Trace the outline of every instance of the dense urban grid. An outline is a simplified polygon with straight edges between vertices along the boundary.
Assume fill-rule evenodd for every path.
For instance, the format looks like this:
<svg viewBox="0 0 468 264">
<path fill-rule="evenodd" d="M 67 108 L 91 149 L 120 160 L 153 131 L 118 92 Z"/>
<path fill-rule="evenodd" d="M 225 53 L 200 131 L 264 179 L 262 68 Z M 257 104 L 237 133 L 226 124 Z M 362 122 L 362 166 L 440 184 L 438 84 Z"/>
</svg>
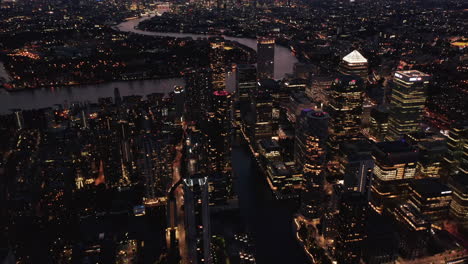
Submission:
<svg viewBox="0 0 468 264">
<path fill-rule="evenodd" d="M 461 0 L 215 0 L 180 0 L 157 2 L 150 0 L 0 0 L 0 263 L 134 263 L 227 264 L 231 263 L 416 264 L 468 264 L 468 2 Z M 145 93 L 137 92 L 141 85 Z"/>
</svg>

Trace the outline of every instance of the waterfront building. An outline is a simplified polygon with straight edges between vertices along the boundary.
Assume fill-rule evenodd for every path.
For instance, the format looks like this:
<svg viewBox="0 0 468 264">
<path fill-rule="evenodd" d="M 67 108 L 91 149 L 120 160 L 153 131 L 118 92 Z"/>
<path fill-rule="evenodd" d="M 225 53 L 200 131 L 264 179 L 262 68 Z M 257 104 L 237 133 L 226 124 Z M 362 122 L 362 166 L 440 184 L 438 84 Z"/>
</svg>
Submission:
<svg viewBox="0 0 468 264">
<path fill-rule="evenodd" d="M 291 92 L 289 98 L 289 102 L 285 105 L 286 111 L 286 116 L 289 122 L 295 125 L 297 117 L 302 113 L 300 112 L 304 110 L 305 109 L 315 109 L 316 107 L 306 95 L 304 92 Z"/>
<path fill-rule="evenodd" d="M 356 264 L 360 263 L 363 242 L 366 237 L 365 230 L 365 225 L 367 217 L 367 199 L 362 193 L 356 192 L 345 192 L 341 197 L 341 201 L 339 205 L 339 212 L 336 217 L 338 234 L 336 239 L 335 256 L 338 263 Z"/>
<path fill-rule="evenodd" d="M 274 68 L 275 46 L 275 39 L 271 37 L 257 37 L 257 73 L 258 79 L 274 79 Z"/>
<path fill-rule="evenodd" d="M 202 68 L 200 69 L 193 69 L 186 72 L 185 74 L 187 106 L 186 107 L 191 110 L 187 113 L 187 117 L 189 121 L 193 121 L 195 122 L 200 121 L 200 117 L 205 116 L 211 107 L 211 101 L 213 93 L 213 85 L 212 78 L 213 80 L 212 70 L 208 68 Z"/>
<path fill-rule="evenodd" d="M 281 148 L 276 140 L 272 139 L 260 139 L 258 143 L 258 153 L 262 156 L 264 160 L 273 161 L 282 161 L 281 150 Z"/>
<path fill-rule="evenodd" d="M 241 64 L 237 65 L 236 72 L 236 96 L 237 100 L 242 101 L 249 101 L 250 93 L 256 88 L 257 82 L 257 70 L 255 66 L 250 64 Z"/>
<path fill-rule="evenodd" d="M 251 133 L 251 137 L 253 143 L 263 138 L 270 138 L 273 134 L 272 119 L 273 99 L 269 92 L 265 91 L 256 90 L 252 95 L 252 111 L 254 114 L 254 121 L 253 130 Z"/>
<path fill-rule="evenodd" d="M 303 216 L 312 219 L 321 217 L 323 211 L 324 185 L 324 173 L 326 161 L 326 145 L 328 134 L 328 125 L 329 115 L 324 112 L 307 109 L 302 111 L 298 118 L 296 125 L 296 135 L 294 143 L 294 161 L 297 169 L 303 172 L 304 176 L 301 197 L 301 204 L 300 211 Z"/>
<path fill-rule="evenodd" d="M 417 148 L 419 149 L 420 157 L 417 164 L 417 176 L 421 178 L 440 178 L 441 174 L 443 157 L 445 156 L 447 151 L 446 142 L 442 140 L 433 140 L 429 141 L 424 141 L 417 144 Z"/>
<path fill-rule="evenodd" d="M 210 38 L 210 47 L 209 54 L 210 68 L 212 71 L 212 87 L 214 91 L 218 91 L 226 89 L 226 72 L 225 68 L 226 66 L 225 57 L 224 52 L 225 54 L 225 46 L 224 39 L 220 38 Z"/>
<path fill-rule="evenodd" d="M 205 263 L 209 264 L 212 263 L 210 251 L 211 243 L 211 233 L 209 207 L 208 184 L 208 177 L 201 174 L 194 174 L 189 177 L 184 179 L 184 203 L 185 221 L 187 245 L 188 255 L 191 263 L 198 264 Z"/>
<path fill-rule="evenodd" d="M 231 146 L 231 95 L 228 91 L 214 91 L 212 97 L 212 107 L 200 123 L 200 127 L 204 134 L 206 135 L 209 153 L 211 172 L 225 172 L 230 171 L 231 165 L 230 166 Z"/>
<path fill-rule="evenodd" d="M 326 142 L 328 135 L 328 123 L 330 116 L 326 113 L 321 111 L 317 111 L 309 109 L 305 109 L 300 113 L 296 127 L 296 132 L 294 152 L 294 160 L 298 169 L 302 170 L 306 173 L 311 172 L 315 174 L 322 174 L 325 166 L 326 148 Z"/>
<path fill-rule="evenodd" d="M 363 140 L 359 141 L 349 142 L 343 143 L 340 147 L 339 161 L 340 167 L 340 173 L 343 177 L 345 190 L 350 191 L 354 191 L 366 194 L 368 193 L 368 189 L 371 181 L 374 164 L 374 161 L 371 154 L 373 146 L 370 141 Z"/>
<path fill-rule="evenodd" d="M 181 121 L 183 116 L 185 112 L 185 99 L 186 93 L 184 87 L 180 86 L 175 86 L 174 89 L 174 99 L 175 109 L 176 121 Z"/>
</svg>

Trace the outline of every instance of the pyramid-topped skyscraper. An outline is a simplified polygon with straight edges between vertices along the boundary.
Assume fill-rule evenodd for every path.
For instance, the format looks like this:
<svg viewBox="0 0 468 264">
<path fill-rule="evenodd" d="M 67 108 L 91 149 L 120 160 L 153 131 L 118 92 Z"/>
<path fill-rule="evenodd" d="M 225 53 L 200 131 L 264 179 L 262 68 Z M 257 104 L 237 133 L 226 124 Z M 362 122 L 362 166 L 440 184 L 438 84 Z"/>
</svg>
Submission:
<svg viewBox="0 0 468 264">
<path fill-rule="evenodd" d="M 368 61 L 359 51 L 355 50 L 343 57 L 339 67 L 339 72 L 346 75 L 355 75 L 361 77 L 364 81 L 367 80 L 368 74 Z"/>
</svg>

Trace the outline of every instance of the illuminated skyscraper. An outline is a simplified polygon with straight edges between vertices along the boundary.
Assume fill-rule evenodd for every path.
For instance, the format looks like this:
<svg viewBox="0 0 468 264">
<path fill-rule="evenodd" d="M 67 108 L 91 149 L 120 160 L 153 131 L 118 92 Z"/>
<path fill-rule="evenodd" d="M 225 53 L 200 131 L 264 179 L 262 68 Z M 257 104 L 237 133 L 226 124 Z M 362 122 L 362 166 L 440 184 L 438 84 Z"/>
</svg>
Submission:
<svg viewBox="0 0 468 264">
<path fill-rule="evenodd" d="M 206 120 L 202 126 L 202 130 L 207 136 L 209 143 L 209 153 L 210 165 L 212 168 L 212 172 L 225 172 L 230 171 L 231 165 L 230 166 L 231 154 L 231 121 L 232 123 L 231 114 L 231 94 L 226 91 L 216 91 L 213 93 L 212 108 L 207 114 Z"/>
<path fill-rule="evenodd" d="M 362 56 L 363 55 L 356 50 L 354 50 L 354 51 L 343 57 L 343 58 L 339 66 L 339 72 L 346 75 L 352 75 L 359 76 L 363 81 L 367 80 L 368 74 L 368 62 L 366 58 Z"/>
<path fill-rule="evenodd" d="M 454 217 L 464 228 L 468 227 L 468 179 L 467 175 L 460 174 L 451 177 L 448 182 L 448 184 L 452 191 L 452 201 L 450 204 L 450 216 Z"/>
<path fill-rule="evenodd" d="M 425 217 L 431 224 L 442 228 L 441 224 L 448 218 L 450 204 L 452 195 L 452 191 L 445 185 L 441 183 L 439 179 L 421 179 L 417 180 L 413 180 L 409 185 L 410 197 L 409 203 L 413 205 L 419 213 Z"/>
<path fill-rule="evenodd" d="M 373 176 L 371 185 L 370 202 L 371 206 L 376 212 L 381 213 L 388 203 L 392 201 L 401 201 L 408 197 L 407 190 L 409 181 L 415 177 L 417 160 L 418 160 L 418 153 L 416 148 L 402 141 L 396 141 L 392 142 L 382 142 L 376 144 L 372 154 L 375 163 L 373 172 Z"/>
<path fill-rule="evenodd" d="M 186 234 L 188 252 L 190 263 L 198 264 L 205 263 L 212 263 L 210 251 L 211 237 L 208 192 L 208 177 L 198 174 L 194 174 L 184 180 L 184 204 Z"/>
<path fill-rule="evenodd" d="M 186 88 L 187 108 L 191 110 L 187 112 L 188 120 L 193 121 L 199 121 L 201 116 L 204 116 L 211 106 L 211 102 L 213 91 L 212 70 L 208 68 L 204 68 L 200 69 L 194 69 L 189 71 L 185 73 Z"/>
<path fill-rule="evenodd" d="M 391 96 L 389 122 L 389 129 L 387 137 L 388 140 L 396 140 L 405 134 L 406 134 L 420 130 L 420 124 L 422 117 L 422 112 L 424 108 L 426 99 L 426 88 L 429 82 L 430 76 L 421 72 L 414 70 L 408 71 L 397 71 L 394 75 L 394 85 Z"/>
<path fill-rule="evenodd" d="M 346 191 L 354 191 L 367 194 L 369 185 L 372 175 L 372 171 L 374 166 L 374 162 L 371 155 L 372 149 L 372 145 L 369 141 L 364 140 L 344 143 L 340 146 L 339 161 L 340 167 L 340 172 L 344 179 L 344 186 Z"/>
<path fill-rule="evenodd" d="M 236 91 L 237 97 L 239 101 L 249 101 L 249 96 L 252 91 L 256 88 L 257 82 L 257 71 L 254 65 L 246 64 L 242 64 L 237 66 L 236 79 L 237 79 L 236 84 Z"/>
<path fill-rule="evenodd" d="M 297 168 L 304 173 L 303 184 L 303 190 L 301 194 L 301 207 L 300 211 L 303 216 L 313 219 L 321 217 L 324 193 L 324 172 L 326 152 L 326 145 L 328 134 L 328 126 L 329 114 L 322 112 L 309 109 L 302 111 L 297 120 L 296 127 L 296 133 L 294 149 L 294 160 Z"/>
<path fill-rule="evenodd" d="M 336 150 L 341 142 L 352 140 L 356 139 L 360 137 L 360 129 L 363 99 L 363 82 L 361 78 L 357 76 L 345 75 L 339 75 L 333 82 L 331 88 L 329 105 L 327 107 L 330 117 L 330 146 L 332 150 Z"/>
<path fill-rule="evenodd" d="M 362 243 L 365 238 L 365 226 L 367 215 L 367 201 L 364 194 L 357 192 L 345 192 L 341 197 L 341 201 L 339 205 L 339 212 L 337 216 L 337 225 L 338 235 L 336 239 L 336 244 L 335 255 L 338 263 L 356 264 L 360 263 Z"/>
<path fill-rule="evenodd" d="M 388 121 L 389 111 L 386 107 L 382 106 L 374 108 L 373 108 L 370 113 L 370 126 L 369 133 L 373 140 L 378 141 L 383 141 L 388 131 Z"/>
<path fill-rule="evenodd" d="M 451 175 L 461 173 L 466 175 L 468 172 L 467 166 L 468 164 L 468 124 L 455 124 L 449 131 L 447 139 L 447 146 L 448 150 L 444 158 L 444 165 L 446 169 L 448 175 Z"/>
<path fill-rule="evenodd" d="M 209 52 L 210 67 L 212 71 L 212 87 L 214 91 L 224 90 L 226 87 L 226 81 L 225 60 L 224 51 L 225 53 L 224 46 L 224 39 L 210 39 L 211 43 L 210 44 L 211 48 Z"/>
<path fill-rule="evenodd" d="M 175 86 L 174 89 L 174 100 L 176 117 L 179 121 L 181 119 L 185 111 L 185 91 L 184 87 L 180 86 Z"/>
<path fill-rule="evenodd" d="M 258 79 L 274 79 L 274 68 L 275 46 L 275 39 L 270 37 L 257 37 L 257 73 Z"/>
<path fill-rule="evenodd" d="M 325 163 L 326 143 L 328 135 L 328 125 L 329 115 L 324 112 L 309 109 L 301 111 L 296 127 L 296 132 L 294 152 L 294 160 L 297 167 L 305 172 L 310 172 L 316 174 L 321 174 L 323 171 Z"/>
<path fill-rule="evenodd" d="M 252 128 L 251 137 L 255 143 L 258 139 L 266 138 L 270 138 L 273 134 L 272 122 L 272 118 L 273 98 L 268 92 L 255 90 L 252 96 L 252 105 L 253 111 L 252 111 L 255 115 L 254 124 Z"/>
</svg>

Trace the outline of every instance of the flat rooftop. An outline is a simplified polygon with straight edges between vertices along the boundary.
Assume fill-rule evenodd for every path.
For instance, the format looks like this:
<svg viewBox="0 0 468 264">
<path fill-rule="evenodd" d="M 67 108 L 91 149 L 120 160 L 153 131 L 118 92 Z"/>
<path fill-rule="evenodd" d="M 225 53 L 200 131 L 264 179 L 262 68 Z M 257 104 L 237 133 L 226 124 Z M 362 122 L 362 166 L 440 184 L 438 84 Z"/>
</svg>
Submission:
<svg viewBox="0 0 468 264">
<path fill-rule="evenodd" d="M 435 179 L 422 179 L 418 180 L 414 180 L 410 185 L 412 189 L 423 196 L 428 197 L 451 195 L 451 189 L 447 186 L 439 182 L 439 180 Z"/>
<path fill-rule="evenodd" d="M 259 141 L 261 146 L 262 147 L 267 151 L 276 151 L 280 150 L 280 147 L 276 140 L 270 139 L 263 139 Z"/>
<path fill-rule="evenodd" d="M 421 72 L 417 70 L 409 70 L 405 71 L 399 71 L 395 72 L 394 77 L 398 79 L 400 79 L 407 82 L 414 82 L 427 81 L 429 80 L 431 76 L 428 74 Z"/>
<path fill-rule="evenodd" d="M 414 147 L 403 141 L 386 141 L 384 142 L 380 142 L 375 144 L 376 147 L 381 151 L 385 153 L 396 153 L 409 152 L 414 151 Z"/>
</svg>

